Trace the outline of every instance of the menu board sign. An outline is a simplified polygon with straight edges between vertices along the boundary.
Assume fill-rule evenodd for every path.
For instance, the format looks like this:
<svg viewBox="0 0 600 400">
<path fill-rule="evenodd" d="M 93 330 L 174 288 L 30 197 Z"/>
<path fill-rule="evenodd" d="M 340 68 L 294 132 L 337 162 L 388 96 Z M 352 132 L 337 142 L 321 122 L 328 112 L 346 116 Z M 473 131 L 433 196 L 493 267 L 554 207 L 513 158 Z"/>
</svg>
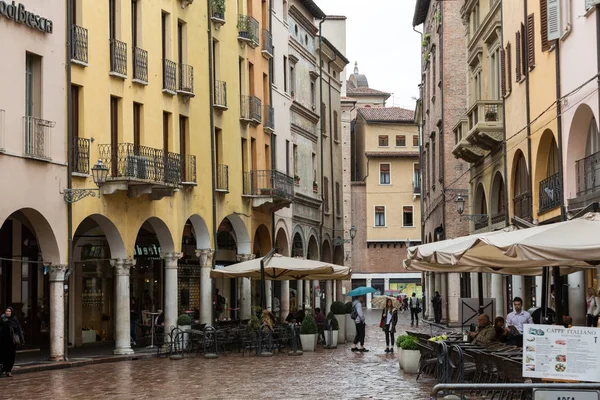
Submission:
<svg viewBox="0 0 600 400">
<path fill-rule="evenodd" d="M 571 380 L 590 382 L 600 382 L 600 338 L 600 328 L 575 327 L 565 328 L 561 326 L 525 324 L 523 330 L 523 358 L 522 373 L 523 377 Z"/>
</svg>

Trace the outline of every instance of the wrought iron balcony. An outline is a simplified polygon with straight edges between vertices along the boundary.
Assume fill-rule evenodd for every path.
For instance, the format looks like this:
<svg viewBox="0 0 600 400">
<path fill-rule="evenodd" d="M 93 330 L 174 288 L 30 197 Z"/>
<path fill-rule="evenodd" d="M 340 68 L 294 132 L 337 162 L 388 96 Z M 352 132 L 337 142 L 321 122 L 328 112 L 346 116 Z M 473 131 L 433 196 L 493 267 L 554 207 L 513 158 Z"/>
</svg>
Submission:
<svg viewBox="0 0 600 400">
<path fill-rule="evenodd" d="M 597 152 L 580 160 L 576 161 L 577 185 L 577 196 L 585 196 L 600 191 L 600 152 Z"/>
<path fill-rule="evenodd" d="M 259 33 L 259 24 L 257 20 L 250 16 L 244 15 L 238 15 L 238 40 L 249 43 L 252 47 L 256 47 L 260 44 Z"/>
<path fill-rule="evenodd" d="M 178 93 L 190 96 L 194 96 L 194 71 L 193 66 L 184 64 L 179 64 L 179 80 Z"/>
<path fill-rule="evenodd" d="M 213 106 L 216 108 L 227 109 L 227 97 L 226 82 L 217 80 L 215 80 L 214 95 L 214 102 Z"/>
<path fill-rule="evenodd" d="M 265 105 L 264 108 L 264 120 L 263 122 L 264 130 L 273 132 L 274 130 L 274 109 L 273 107 L 269 105 Z"/>
<path fill-rule="evenodd" d="M 251 106 L 251 96 L 241 96 L 240 101 L 240 120 L 244 122 L 248 122 L 252 119 Z"/>
<path fill-rule="evenodd" d="M 90 147 L 90 139 L 86 138 L 75 137 L 73 138 L 72 161 L 72 170 L 74 173 L 89 174 Z"/>
<path fill-rule="evenodd" d="M 257 124 L 261 123 L 262 121 L 262 103 L 260 99 L 254 96 L 250 96 L 250 105 L 251 121 Z"/>
<path fill-rule="evenodd" d="M 122 78 L 126 78 L 127 74 L 127 44 L 118 40 L 113 38 L 114 39 L 110 39 L 110 72 L 111 74 Z"/>
<path fill-rule="evenodd" d="M 196 155 L 181 155 L 182 159 L 182 185 L 188 185 L 197 183 L 196 176 Z"/>
<path fill-rule="evenodd" d="M 71 34 L 71 60 L 77 64 L 87 65 L 88 61 L 88 30 L 82 27 L 76 25 L 72 25 Z"/>
<path fill-rule="evenodd" d="M 133 77 L 134 81 L 138 81 L 139 83 L 146 84 L 148 83 L 148 52 L 138 47 L 133 47 L 133 62 L 134 70 Z"/>
<path fill-rule="evenodd" d="M 267 30 L 263 30 L 263 39 L 262 50 L 262 54 L 265 58 L 270 59 L 273 57 L 273 53 L 272 34 Z"/>
<path fill-rule="evenodd" d="M 167 92 L 171 94 L 176 94 L 177 72 L 177 64 L 167 59 L 163 59 L 163 91 Z"/>
<path fill-rule="evenodd" d="M 539 183 L 539 212 L 542 213 L 558 207 L 562 204 L 562 185 L 560 179 L 559 172 L 546 178 Z"/>
<path fill-rule="evenodd" d="M 273 170 L 254 170 L 249 172 L 245 172 L 244 183 L 244 195 L 253 196 L 253 208 L 266 208 L 273 211 L 289 206 L 294 199 L 294 187 L 293 178 L 281 172 Z"/>
<path fill-rule="evenodd" d="M 503 140 L 503 108 L 501 100 L 481 100 L 474 103 L 467 112 L 468 124 L 468 133 L 464 138 L 472 145 L 476 146 L 484 150 L 494 150 Z"/>
<path fill-rule="evenodd" d="M 492 225 L 495 224 L 502 222 L 504 222 L 506 216 L 505 211 L 501 211 L 501 212 L 494 214 L 491 217 L 491 221 Z"/>
<path fill-rule="evenodd" d="M 228 166 L 226 165 L 218 164 L 216 172 L 216 191 L 220 192 L 224 192 L 229 193 L 228 176 Z"/>
<path fill-rule="evenodd" d="M 226 4 L 225 0 L 211 0 L 211 19 L 216 23 L 224 24 L 225 22 L 225 14 Z"/>
<path fill-rule="evenodd" d="M 513 201 L 514 209 L 514 215 L 518 217 L 531 222 L 532 220 L 532 202 L 531 193 L 525 192 L 514 197 Z"/>
<path fill-rule="evenodd" d="M 24 125 L 24 155 L 32 157 L 47 160 L 51 160 L 50 151 L 50 131 L 55 126 L 55 122 L 28 116 L 23 117 Z"/>
<path fill-rule="evenodd" d="M 475 221 L 474 222 L 474 230 L 480 230 L 485 228 L 488 227 L 488 218 L 482 218 Z"/>
</svg>

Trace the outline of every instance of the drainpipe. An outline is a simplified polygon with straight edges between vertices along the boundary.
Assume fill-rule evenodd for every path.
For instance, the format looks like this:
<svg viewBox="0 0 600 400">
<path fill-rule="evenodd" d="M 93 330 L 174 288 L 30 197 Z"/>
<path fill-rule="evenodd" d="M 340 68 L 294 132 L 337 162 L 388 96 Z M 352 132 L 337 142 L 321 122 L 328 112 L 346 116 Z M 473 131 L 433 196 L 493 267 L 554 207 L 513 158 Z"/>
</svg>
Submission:
<svg viewBox="0 0 600 400">
<path fill-rule="evenodd" d="M 71 23 L 73 19 L 71 1 L 66 0 L 67 16 L 66 32 L 67 40 L 66 56 L 67 104 L 67 161 L 67 189 L 69 192 L 72 188 L 72 172 L 73 156 L 72 149 L 73 145 L 72 100 L 71 83 L 72 79 L 71 68 L 72 37 L 71 32 L 72 27 Z M 71 202 L 67 202 L 67 231 L 68 241 L 67 246 L 68 270 L 73 272 L 73 230 L 72 225 L 73 219 Z M 69 314 L 69 300 L 68 291 L 65 290 L 64 309 L 64 361 L 68 361 Z M 69 288 L 69 277 L 65 278 L 65 288 Z"/>
<path fill-rule="evenodd" d="M 447 214 L 446 205 L 445 182 L 445 157 L 443 157 L 443 162 L 439 163 L 440 173 L 437 178 L 443 177 L 440 183 L 441 191 L 443 197 L 442 208 L 443 234 L 441 240 L 445 240 L 447 235 L 446 212 Z M 441 96 L 440 98 L 442 106 L 442 113 L 441 117 L 442 121 L 442 129 L 439 135 L 439 155 L 444 155 L 444 141 L 443 137 L 446 133 L 444 128 L 445 118 L 445 110 L 444 103 L 445 91 L 441 89 Z M 443 44 L 444 30 L 444 24 L 442 23 L 440 28 L 439 37 L 443 39 L 438 42 L 440 48 L 439 53 L 439 65 L 444 66 L 444 48 Z M 444 7 L 444 2 L 440 2 L 440 7 L 441 21 L 444 21 L 444 17 L 443 13 Z M 444 82 L 444 68 L 439 68 L 439 73 L 441 82 Z M 434 86 L 438 83 L 434 82 Z"/>
<path fill-rule="evenodd" d="M 502 103 L 503 101 L 503 145 L 502 143 L 503 151 L 503 168 L 504 180 L 503 178 L 504 186 L 504 193 L 505 227 L 508 227 L 510 225 L 510 221 L 508 203 L 508 174 L 507 163 L 506 124 L 506 99 L 503 95 Z M 503 2 L 501 2 L 500 7 L 501 22 L 501 26 L 503 26 Z M 503 46 L 503 34 L 503 30 L 501 30 L 501 42 Z"/>
<path fill-rule="evenodd" d="M 419 146 L 419 178 L 422 182 L 423 159 L 422 158 L 422 146 L 423 124 L 423 90 L 423 80 L 419 85 L 419 96 L 421 100 L 420 104 L 420 108 L 421 120 L 418 126 Z M 421 183 L 420 203 L 421 225 L 421 244 L 425 243 L 425 228 L 424 207 L 423 190 L 423 186 Z M 413 25 L 413 31 L 420 35 L 421 38 L 420 43 L 422 43 L 423 39 L 423 33 L 418 31 Z M 421 58 L 421 80 L 422 78 L 422 56 Z"/>
<path fill-rule="evenodd" d="M 595 12 L 596 16 L 596 43 L 597 63 L 597 70 L 600 71 L 600 4 L 598 4 L 597 3 Z M 597 76 L 598 86 L 598 106 L 600 109 L 600 75 Z M 596 120 L 596 124 L 598 123 Z"/>
<path fill-rule="evenodd" d="M 323 191 L 324 185 L 324 180 L 323 165 L 324 161 L 323 140 L 323 129 L 324 125 L 322 120 L 323 116 L 321 114 L 320 119 L 320 132 L 319 136 L 320 150 L 320 168 L 321 198 L 322 202 L 321 209 L 320 234 L 319 242 L 321 242 L 323 237 L 323 229 L 325 214 Z M 322 45 L 323 47 L 322 34 L 322 25 L 325 21 L 327 17 L 325 16 L 319 23 L 319 93 L 320 99 L 319 106 L 320 110 L 323 110 L 321 106 L 323 102 L 323 73 L 322 62 L 323 52 Z M 322 246 L 319 244 L 319 248 Z"/>
<path fill-rule="evenodd" d="M 269 61 L 269 75 L 268 79 L 269 89 L 269 102 L 272 108 L 274 107 L 273 102 L 273 90 L 272 86 L 271 81 L 273 74 L 274 67 L 273 56 Z M 271 215 L 272 247 L 275 251 L 273 252 L 278 252 L 279 249 L 276 248 L 276 216 L 274 211 Z M 271 136 L 271 145 L 272 149 L 271 166 L 271 170 L 276 170 L 276 155 L 277 153 L 272 141 L 272 133 Z M 272 11 L 273 1 L 271 0 L 269 3 L 269 32 L 271 33 L 271 37 L 273 37 L 272 32 Z M 271 280 L 268 285 L 271 285 L 271 299 L 272 311 L 274 309 L 275 286 Z M 275 110 L 273 114 L 275 116 Z M 281 300 L 281 294 L 280 297 Z"/>
<path fill-rule="evenodd" d="M 331 74 L 329 74 L 329 83 L 328 87 L 329 99 L 329 110 L 330 150 L 330 162 L 331 184 L 332 212 L 333 216 L 332 221 L 332 234 L 335 239 L 336 225 L 336 200 L 334 188 L 334 173 L 333 138 L 333 127 L 331 91 Z M 330 65 L 337 59 L 337 55 L 334 51 L 334 59 L 328 62 L 328 71 L 330 71 Z M 342 233 L 342 237 L 345 235 Z"/>
<path fill-rule="evenodd" d="M 216 259 L 217 241 L 217 209 L 216 186 L 216 173 L 215 136 L 214 113 L 213 105 L 214 103 L 214 85 L 213 56 L 214 58 L 212 39 L 212 23 L 209 19 L 212 14 L 211 0 L 207 0 L 208 20 L 209 18 L 208 26 L 208 66 L 209 72 L 208 76 L 209 84 L 209 106 L 210 124 L 211 156 L 211 162 L 212 206 L 212 226 L 215 255 L 212 259 L 212 268 L 214 269 Z M 214 321 L 214 307 L 211 307 L 213 314 L 210 321 Z"/>
<path fill-rule="evenodd" d="M 530 208 L 530 212 L 533 218 L 533 182 L 532 184 L 533 177 L 531 159 L 532 161 L 531 138 L 531 126 L 530 103 L 530 93 L 529 66 L 527 53 L 521 62 L 525 65 L 526 95 L 526 108 L 527 130 L 527 153 L 528 161 L 527 159 L 529 178 L 528 185 L 531 201 Z M 524 2 L 524 24 L 527 25 L 527 2 Z M 526 45 L 528 41 L 526 34 L 524 39 L 523 37 L 520 39 L 525 41 L 525 45 Z M 521 45 L 522 49 L 526 47 Z"/>
</svg>

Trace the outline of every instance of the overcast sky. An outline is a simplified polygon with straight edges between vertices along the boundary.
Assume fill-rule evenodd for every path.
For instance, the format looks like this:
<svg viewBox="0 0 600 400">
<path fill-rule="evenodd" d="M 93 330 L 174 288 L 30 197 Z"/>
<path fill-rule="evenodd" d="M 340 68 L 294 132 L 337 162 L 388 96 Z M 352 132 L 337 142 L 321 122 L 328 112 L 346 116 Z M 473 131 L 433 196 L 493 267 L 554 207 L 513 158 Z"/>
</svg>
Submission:
<svg viewBox="0 0 600 400">
<path fill-rule="evenodd" d="M 315 0 L 319 7 L 328 15 L 343 15 L 347 17 L 347 47 L 346 56 L 350 62 L 346 69 L 347 76 L 352 73 L 355 61 L 358 62 L 359 72 L 366 75 L 371 88 L 393 93 L 388 102 L 389 107 L 393 105 L 412 109 L 416 106 L 413 97 L 418 97 L 418 85 L 420 81 L 420 36 L 412 30 L 412 21 L 416 0 Z"/>
</svg>

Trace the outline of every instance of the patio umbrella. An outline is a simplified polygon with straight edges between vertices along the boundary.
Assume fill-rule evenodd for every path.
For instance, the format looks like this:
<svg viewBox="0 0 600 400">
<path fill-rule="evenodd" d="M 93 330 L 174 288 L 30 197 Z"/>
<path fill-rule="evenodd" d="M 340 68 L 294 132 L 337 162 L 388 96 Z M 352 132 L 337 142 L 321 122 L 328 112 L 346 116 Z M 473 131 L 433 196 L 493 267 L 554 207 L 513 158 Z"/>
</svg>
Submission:
<svg viewBox="0 0 600 400">
<path fill-rule="evenodd" d="M 371 287 L 369 287 L 362 286 L 354 289 L 349 292 L 346 296 L 352 297 L 357 296 L 363 295 L 376 292 L 377 290 Z"/>
<path fill-rule="evenodd" d="M 392 304 L 393 308 L 398 308 L 400 304 L 398 300 L 395 298 L 391 296 L 387 296 L 383 295 L 385 296 L 378 296 L 376 297 L 371 301 L 373 305 L 377 308 L 385 308 L 387 303 L 388 299 L 392 301 Z"/>
</svg>

